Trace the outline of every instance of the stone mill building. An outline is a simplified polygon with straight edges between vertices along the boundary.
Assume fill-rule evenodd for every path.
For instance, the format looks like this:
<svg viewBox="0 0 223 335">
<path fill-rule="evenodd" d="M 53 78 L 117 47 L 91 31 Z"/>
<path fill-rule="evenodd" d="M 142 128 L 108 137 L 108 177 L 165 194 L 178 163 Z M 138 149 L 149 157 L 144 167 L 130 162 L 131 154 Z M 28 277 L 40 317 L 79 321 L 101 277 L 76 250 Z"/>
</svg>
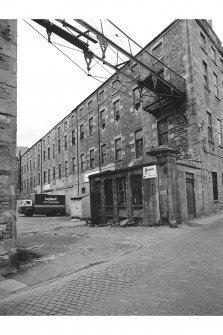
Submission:
<svg viewBox="0 0 223 335">
<path fill-rule="evenodd" d="M 213 29 L 211 20 L 188 20 L 184 19 L 174 21 L 140 51 L 135 57 L 151 66 L 154 71 L 143 76 L 139 62 L 125 64 L 127 73 L 133 69 L 139 77 L 138 84 L 134 82 L 128 92 L 124 91 L 121 80 L 116 73 L 77 106 L 60 122 L 21 156 L 21 196 L 25 197 L 34 192 L 41 193 L 66 194 L 66 214 L 81 217 L 91 217 L 93 223 L 116 222 L 127 219 L 143 225 L 163 224 L 171 222 L 180 222 L 221 209 L 223 204 L 223 149 L 222 134 L 223 112 L 223 49 L 220 41 Z M 152 95 L 143 101 L 139 98 L 142 84 L 152 91 Z"/>
</svg>

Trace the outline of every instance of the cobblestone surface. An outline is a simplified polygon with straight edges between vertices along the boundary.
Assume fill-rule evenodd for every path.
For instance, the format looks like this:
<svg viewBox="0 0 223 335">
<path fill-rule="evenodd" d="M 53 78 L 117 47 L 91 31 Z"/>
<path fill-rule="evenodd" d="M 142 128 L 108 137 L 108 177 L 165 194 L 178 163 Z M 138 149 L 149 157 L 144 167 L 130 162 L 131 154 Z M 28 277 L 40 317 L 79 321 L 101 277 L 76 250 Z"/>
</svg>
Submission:
<svg viewBox="0 0 223 335">
<path fill-rule="evenodd" d="M 193 228 L 178 236 L 174 232 L 174 238 L 168 235 L 167 239 L 158 244 L 149 247 L 145 246 L 138 251 L 117 259 L 112 262 L 75 274 L 65 281 L 58 280 L 53 288 L 45 286 L 43 291 L 40 287 L 35 294 L 35 289 L 14 298 L 4 299 L 0 304 L 0 315 L 223 315 L 223 309 L 223 222 L 220 221 L 216 224 L 198 228 Z"/>
</svg>

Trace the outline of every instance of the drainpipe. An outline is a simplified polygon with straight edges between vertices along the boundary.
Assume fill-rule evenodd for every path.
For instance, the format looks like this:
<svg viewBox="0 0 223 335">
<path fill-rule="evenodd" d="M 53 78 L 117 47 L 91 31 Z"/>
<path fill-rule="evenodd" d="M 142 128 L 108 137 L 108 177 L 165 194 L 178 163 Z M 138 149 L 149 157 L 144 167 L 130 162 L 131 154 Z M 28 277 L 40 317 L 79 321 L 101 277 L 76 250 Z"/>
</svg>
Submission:
<svg viewBox="0 0 223 335">
<path fill-rule="evenodd" d="M 97 111 L 98 116 L 97 120 L 98 118 L 98 142 L 99 158 L 99 170 L 101 174 L 101 147 L 100 132 L 100 120 L 99 107 L 98 92 L 97 90 L 96 95 Z"/>
<path fill-rule="evenodd" d="M 76 145 L 77 151 L 77 170 L 78 186 L 78 196 L 80 193 L 80 178 L 79 173 L 80 173 L 79 169 L 80 171 L 79 166 L 79 152 L 78 133 L 79 129 L 78 128 L 78 119 L 77 108 L 76 110 L 76 116 L 77 132 L 77 147 Z"/>
<path fill-rule="evenodd" d="M 42 177 L 42 139 L 39 141 L 41 142 L 41 146 L 40 159 L 40 181 L 41 189 L 41 193 L 43 193 Z"/>
</svg>

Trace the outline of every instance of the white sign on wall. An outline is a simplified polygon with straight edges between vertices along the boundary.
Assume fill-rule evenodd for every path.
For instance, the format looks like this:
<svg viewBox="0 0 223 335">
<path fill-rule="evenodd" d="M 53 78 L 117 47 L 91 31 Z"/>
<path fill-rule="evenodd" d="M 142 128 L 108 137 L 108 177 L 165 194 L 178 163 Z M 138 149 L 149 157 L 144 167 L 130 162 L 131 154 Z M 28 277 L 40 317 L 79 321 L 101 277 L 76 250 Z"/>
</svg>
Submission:
<svg viewBox="0 0 223 335">
<path fill-rule="evenodd" d="M 152 166 L 143 167 L 143 179 L 153 178 L 157 177 L 157 169 L 156 165 L 152 165 Z"/>
</svg>

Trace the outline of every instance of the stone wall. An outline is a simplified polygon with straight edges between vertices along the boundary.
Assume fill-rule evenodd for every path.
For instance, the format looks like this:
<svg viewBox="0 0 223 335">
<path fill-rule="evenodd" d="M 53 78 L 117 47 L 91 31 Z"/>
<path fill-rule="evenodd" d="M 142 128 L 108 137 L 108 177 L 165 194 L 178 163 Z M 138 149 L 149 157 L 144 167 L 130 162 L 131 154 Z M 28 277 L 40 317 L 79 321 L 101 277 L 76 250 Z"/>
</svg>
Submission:
<svg viewBox="0 0 223 335">
<path fill-rule="evenodd" d="M 17 20 L 1 20 L 0 21 L 0 243 L 6 239 L 16 238 L 16 218 L 15 214 L 16 206 L 16 86 L 17 46 Z"/>
</svg>

